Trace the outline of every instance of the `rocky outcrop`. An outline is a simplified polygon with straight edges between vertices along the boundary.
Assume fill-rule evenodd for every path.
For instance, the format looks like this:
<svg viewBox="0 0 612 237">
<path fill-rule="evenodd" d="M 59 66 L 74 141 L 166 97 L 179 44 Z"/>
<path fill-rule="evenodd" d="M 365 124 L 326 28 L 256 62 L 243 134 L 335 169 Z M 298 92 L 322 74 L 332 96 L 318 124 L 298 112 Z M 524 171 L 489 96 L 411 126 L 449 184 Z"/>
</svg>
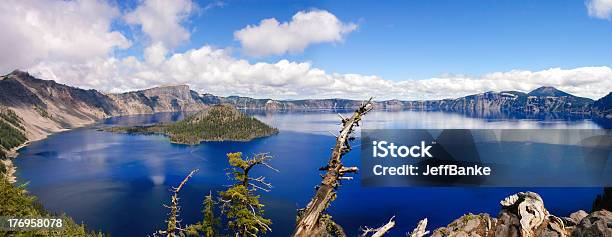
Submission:
<svg viewBox="0 0 612 237">
<path fill-rule="evenodd" d="M 593 111 L 601 117 L 612 118 L 612 91 L 611 93 L 594 102 L 592 106 Z"/>
<path fill-rule="evenodd" d="M 531 112 L 560 112 L 583 113 L 587 113 L 591 111 L 589 106 L 593 103 L 592 99 L 574 96 L 565 92 L 556 89 L 552 87 L 540 87 L 528 93 L 527 109 Z"/>
<path fill-rule="evenodd" d="M 494 233 L 491 227 L 492 223 L 491 222 L 492 218 L 487 214 L 481 214 L 475 215 L 470 213 L 461 217 L 457 219 L 451 223 L 446 227 L 435 230 L 431 236 L 433 237 L 454 236 L 492 236 Z"/>
<path fill-rule="evenodd" d="M 567 217 L 563 217 L 562 219 L 566 225 L 576 225 L 585 217 L 589 214 L 582 210 L 579 210 L 569 215 L 571 216 Z"/>
<path fill-rule="evenodd" d="M 132 92 L 117 94 L 108 94 L 118 109 L 118 113 L 123 115 L 138 114 L 145 114 L 161 112 L 190 111 L 198 111 L 207 107 L 198 94 L 190 89 L 187 85 L 180 85 L 176 86 L 167 86 Z"/>
<path fill-rule="evenodd" d="M 538 194 L 531 192 L 521 192 L 511 196 L 501 201 L 502 209 L 498 216 L 495 227 L 495 236 L 568 236 L 569 232 L 565 229 L 563 221 L 559 218 L 549 213 L 544 206 L 543 200 Z"/>
<path fill-rule="evenodd" d="M 255 99 L 247 97 L 230 96 L 228 97 L 216 97 L 218 102 L 231 104 L 242 109 L 255 109 L 278 110 L 301 110 L 324 109 L 353 109 L 358 107 L 361 105 L 362 101 L 343 99 L 322 99 L 300 100 L 290 100 L 282 101 L 284 100 L 261 99 Z"/>
<path fill-rule="evenodd" d="M 588 214 L 583 211 L 578 211 L 570 215 L 570 217 L 558 217 L 548 212 L 541 197 L 537 193 L 529 192 L 521 192 L 510 196 L 501 201 L 501 210 L 495 219 L 487 214 L 471 214 L 465 215 L 457 219 L 447 226 L 437 229 L 433 232 L 432 237 L 469 236 L 494 237 L 555 237 L 574 236 L 589 237 L 612 236 L 612 213 L 606 210 L 598 211 Z"/>
<path fill-rule="evenodd" d="M 583 218 L 572 233 L 572 236 L 579 237 L 604 236 L 612 236 L 612 212 L 604 210 L 594 212 Z"/>
<path fill-rule="evenodd" d="M 92 123 L 102 118 L 112 115 L 116 115 L 117 108 L 113 102 L 109 97 L 95 90 L 84 90 L 68 86 L 51 81 L 37 79 L 25 72 L 17 71 L 0 78 L 0 105 L 5 106 L 13 110 L 23 121 L 23 125 L 26 129 L 26 135 L 29 140 L 36 140 L 44 138 L 49 134 L 65 130 L 70 128 L 82 126 Z"/>
</svg>

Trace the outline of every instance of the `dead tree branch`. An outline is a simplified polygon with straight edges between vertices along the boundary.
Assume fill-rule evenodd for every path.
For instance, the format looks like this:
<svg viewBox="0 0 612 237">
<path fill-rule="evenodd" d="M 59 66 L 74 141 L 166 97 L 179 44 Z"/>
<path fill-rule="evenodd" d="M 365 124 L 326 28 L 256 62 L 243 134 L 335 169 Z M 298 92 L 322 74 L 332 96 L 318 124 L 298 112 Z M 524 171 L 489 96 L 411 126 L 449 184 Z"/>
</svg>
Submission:
<svg viewBox="0 0 612 237">
<path fill-rule="evenodd" d="M 184 231 L 180 224 L 181 222 L 178 217 L 180 211 L 179 200 L 178 194 L 182 188 L 187 182 L 199 169 L 195 169 L 190 172 L 183 180 L 178 187 L 172 187 L 170 191 L 174 193 L 171 198 L 171 202 L 170 206 L 164 204 L 163 206 L 171 210 L 168 216 L 168 220 L 166 220 L 167 226 L 167 230 L 160 230 L 156 232 L 153 236 L 160 236 L 175 237 L 180 235 L 176 233 Z"/>
<path fill-rule="evenodd" d="M 339 186 L 339 180 L 350 178 L 343 176 L 348 173 L 352 173 L 357 171 L 357 167 L 350 167 L 346 168 L 342 165 L 341 160 L 344 154 L 348 153 L 351 149 L 349 141 L 354 139 L 352 136 L 355 127 L 359 126 L 362 116 L 371 110 L 373 106 L 370 99 L 362 104 L 353 114 L 350 118 L 345 118 L 341 116 L 342 128 L 336 139 L 336 143 L 332 151 L 328 164 L 319 170 L 326 171 L 321 183 L 318 187 L 314 196 L 306 207 L 300 213 L 293 235 L 298 237 L 307 236 L 312 236 L 321 228 L 325 228 L 320 221 L 321 216 L 330 203 L 334 199 L 335 191 Z"/>
<path fill-rule="evenodd" d="M 395 216 L 394 216 L 390 218 L 390 219 L 387 223 L 380 227 L 375 229 L 369 228 L 368 227 L 362 228 L 362 232 L 363 232 L 361 236 L 363 237 L 367 237 L 369 233 L 374 233 L 370 236 L 373 237 L 381 237 L 385 235 L 389 230 L 395 226 L 395 222 L 394 220 Z"/>
<path fill-rule="evenodd" d="M 426 218 L 418 222 L 417 226 L 412 232 L 407 234 L 407 237 L 422 237 L 428 234 L 430 232 L 426 230 L 428 219 Z"/>
<path fill-rule="evenodd" d="M 265 177 L 262 176 L 257 178 L 249 178 L 249 172 L 254 166 L 258 165 L 262 165 L 274 171 L 279 172 L 279 170 L 273 167 L 268 163 L 272 158 L 268 153 L 261 153 L 254 156 L 253 158 L 245 160 L 246 164 L 242 168 L 244 172 L 244 180 L 242 180 L 243 185 L 247 188 L 251 187 L 251 190 L 254 191 L 258 189 L 267 192 L 269 192 L 272 187 L 272 184 L 265 181 Z M 253 181 L 255 182 L 248 182 Z"/>
</svg>

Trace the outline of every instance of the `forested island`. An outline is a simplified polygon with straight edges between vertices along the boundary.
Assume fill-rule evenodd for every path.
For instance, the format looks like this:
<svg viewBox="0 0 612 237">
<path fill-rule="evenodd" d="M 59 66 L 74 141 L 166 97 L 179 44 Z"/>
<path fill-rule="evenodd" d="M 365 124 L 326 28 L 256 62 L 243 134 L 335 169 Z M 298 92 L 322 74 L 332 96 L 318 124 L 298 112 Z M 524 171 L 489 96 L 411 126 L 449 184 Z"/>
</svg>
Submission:
<svg viewBox="0 0 612 237">
<path fill-rule="evenodd" d="M 175 123 L 163 123 L 145 126 L 119 127 L 113 127 L 103 128 L 104 131 L 135 134 L 162 134 L 168 136 L 171 142 L 181 144 L 195 145 L 203 141 L 248 141 L 257 138 L 270 136 L 278 133 L 278 129 L 272 127 L 262 122 L 239 111 L 231 105 L 222 104 L 212 106 Z"/>
</svg>

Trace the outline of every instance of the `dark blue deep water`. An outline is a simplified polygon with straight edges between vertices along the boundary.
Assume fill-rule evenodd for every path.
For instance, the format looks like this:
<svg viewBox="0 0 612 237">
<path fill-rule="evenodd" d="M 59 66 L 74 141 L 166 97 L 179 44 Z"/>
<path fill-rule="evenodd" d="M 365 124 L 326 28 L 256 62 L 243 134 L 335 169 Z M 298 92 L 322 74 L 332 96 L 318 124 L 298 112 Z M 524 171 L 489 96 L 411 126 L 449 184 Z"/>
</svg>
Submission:
<svg viewBox="0 0 612 237">
<path fill-rule="evenodd" d="M 239 151 L 248 156 L 261 152 L 269 152 L 274 158 L 272 165 L 281 171 L 277 173 L 263 168 L 255 170 L 253 175 L 265 175 L 274 186 L 271 192 L 261 194 L 266 206 L 266 214 L 273 222 L 271 236 L 289 236 L 294 225 L 296 209 L 304 207 L 314 192 L 314 186 L 321 181 L 317 171 L 327 160 L 335 139 L 328 133 L 338 129 L 336 112 L 319 111 L 298 113 L 269 113 L 249 112 L 260 119 L 279 128 L 281 132 L 277 135 L 248 142 L 206 142 L 196 146 L 173 145 L 164 136 L 115 134 L 99 131 L 93 127 L 77 129 L 53 135 L 47 139 L 35 142 L 20 151 L 20 155 L 16 160 L 19 183 L 29 182 L 27 189 L 39 198 L 46 208 L 59 213 L 64 212 L 93 229 L 109 233 L 115 236 L 146 236 L 163 227 L 167 211 L 161 204 L 169 202 L 169 187 L 178 184 L 189 171 L 196 168 L 200 170 L 180 193 L 183 223 L 193 223 L 201 219 L 202 200 L 206 194 L 220 190 L 230 183 L 225 175 L 228 164 L 224 154 Z M 425 217 L 429 218 L 429 229 L 443 226 L 463 214 L 486 212 L 496 215 L 499 210 L 499 200 L 518 191 L 536 191 L 543 196 L 546 207 L 555 215 L 566 215 L 579 209 L 589 210 L 595 196 L 602 191 L 598 188 L 361 188 L 358 175 L 355 180 L 344 182 L 329 212 L 350 236 L 355 236 L 360 226 L 379 226 L 395 215 L 398 226 L 391 231 L 392 236 L 404 236 L 405 232 L 412 229 L 418 220 Z M 460 115 L 435 112 L 389 112 L 377 111 L 368 115 L 362 126 L 369 128 L 600 128 L 601 124 L 588 120 L 559 120 L 472 118 Z M 144 124 L 181 119 L 184 114 L 158 114 L 151 115 L 111 118 L 96 126 Z M 359 149 L 354 149 L 345 159 L 345 165 L 359 165 Z"/>
</svg>

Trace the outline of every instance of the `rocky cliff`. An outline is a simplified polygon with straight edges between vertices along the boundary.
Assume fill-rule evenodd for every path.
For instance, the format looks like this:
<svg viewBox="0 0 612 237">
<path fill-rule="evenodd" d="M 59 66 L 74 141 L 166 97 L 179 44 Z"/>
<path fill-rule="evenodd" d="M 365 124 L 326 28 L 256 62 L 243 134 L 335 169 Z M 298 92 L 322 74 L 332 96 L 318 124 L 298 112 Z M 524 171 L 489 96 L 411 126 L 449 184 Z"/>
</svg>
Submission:
<svg viewBox="0 0 612 237">
<path fill-rule="evenodd" d="M 593 103 L 592 108 L 594 112 L 595 113 L 602 117 L 612 118 L 612 92 L 598 100 Z"/>
<path fill-rule="evenodd" d="M 188 86 L 169 86 L 118 94 L 106 94 L 93 90 L 85 90 L 57 83 L 51 80 L 42 80 L 34 77 L 26 72 L 15 71 L 7 75 L 0 77 L 0 105 L 11 109 L 23 120 L 22 124 L 26 129 L 27 140 L 39 140 L 50 134 L 68 129 L 87 125 L 106 117 L 114 116 L 163 112 L 188 111 L 196 111 L 207 107 L 198 94 L 190 90 Z"/>
<path fill-rule="evenodd" d="M 373 102 L 377 109 L 395 110 L 427 110 L 482 114 L 503 112 L 526 113 L 558 113 L 591 114 L 594 101 L 590 99 L 574 96 L 551 87 L 542 87 L 528 93 L 515 91 L 487 92 L 453 99 L 412 101 L 390 100 Z M 237 108 L 279 110 L 285 110 L 334 109 L 354 109 L 360 105 L 361 101 L 338 99 L 292 100 L 253 99 L 246 97 L 215 97 L 211 95 L 205 95 L 208 101 L 213 101 L 234 104 Z M 610 101 L 602 101 L 602 104 L 610 106 Z M 608 108 L 604 113 L 611 113 Z"/>
<path fill-rule="evenodd" d="M 118 114 L 116 105 L 109 97 L 95 90 L 84 90 L 60 84 L 53 81 L 37 79 L 25 72 L 17 71 L 0 78 L 0 105 L 12 109 L 23 121 L 23 125 L 26 129 L 26 134 L 29 140 L 36 140 L 44 138 L 49 134 L 71 128 L 90 124 L 104 117 Z"/>
<path fill-rule="evenodd" d="M 420 110 L 456 112 L 466 114 L 473 114 L 482 115 L 502 113 L 541 114 L 556 113 L 603 117 L 610 116 L 612 104 L 612 98 L 603 98 L 597 101 L 586 98 L 579 97 L 563 92 L 551 87 L 542 87 L 527 93 L 515 91 L 486 92 L 453 99 L 412 101 L 390 100 L 374 102 L 375 108 L 389 110 Z M 259 99 L 233 96 L 227 97 L 222 97 L 206 94 L 201 97 L 205 103 L 227 103 L 235 105 L 237 108 L 275 110 L 300 110 L 323 109 L 354 109 L 360 105 L 361 101 L 342 99 L 285 100 Z"/>
<path fill-rule="evenodd" d="M 568 217 L 559 217 L 552 214 L 545 208 L 543 199 L 536 193 L 530 192 L 521 192 L 510 196 L 501 201 L 501 210 L 496 217 L 492 217 L 488 214 L 484 213 L 480 214 L 467 214 L 457 219 L 445 227 L 439 228 L 432 232 L 432 237 L 468 236 L 495 237 L 538 237 L 542 236 L 551 237 L 565 237 L 569 236 L 588 237 L 593 237 L 612 236 L 612 212 L 605 210 L 595 211 L 589 214 L 581 210 L 573 213 Z"/>
<path fill-rule="evenodd" d="M 118 94 L 108 94 L 116 106 L 119 114 L 125 115 L 134 114 L 145 114 L 161 112 L 190 111 L 198 111 L 207 107 L 203 102 L 201 97 L 194 91 L 190 90 L 187 85 L 180 85 L 176 86 L 166 86 L 137 91 Z"/>
</svg>

